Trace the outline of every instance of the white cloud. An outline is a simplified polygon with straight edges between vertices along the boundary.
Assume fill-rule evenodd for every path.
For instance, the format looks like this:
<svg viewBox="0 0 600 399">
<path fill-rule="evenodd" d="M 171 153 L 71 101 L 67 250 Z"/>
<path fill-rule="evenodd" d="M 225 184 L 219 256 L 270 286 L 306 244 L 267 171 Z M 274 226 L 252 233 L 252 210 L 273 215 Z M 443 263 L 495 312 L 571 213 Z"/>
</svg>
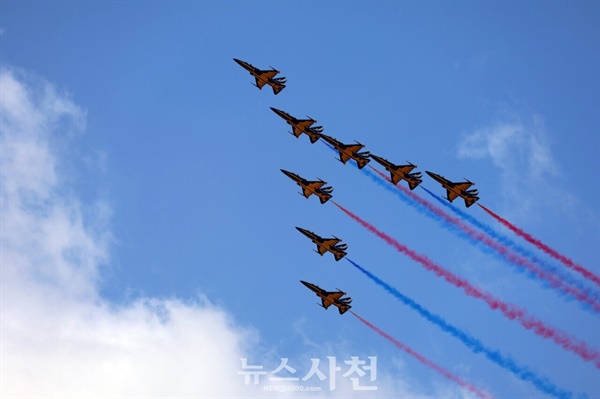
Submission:
<svg viewBox="0 0 600 399">
<path fill-rule="evenodd" d="M 554 160 L 542 120 L 534 117 L 531 123 L 525 123 L 518 119 L 507 122 L 503 122 L 468 133 L 464 134 L 458 146 L 458 154 L 459 158 L 488 159 L 500 170 L 500 178 L 496 186 L 500 189 L 505 204 L 510 204 L 509 213 L 518 213 L 523 217 L 529 213 L 534 202 L 539 206 L 547 198 L 552 198 L 553 202 L 568 206 L 572 206 L 574 199 L 570 193 L 551 184 L 551 180 L 561 176 Z"/>
<path fill-rule="evenodd" d="M 177 299 L 142 298 L 130 304 L 116 308 L 99 297 L 96 284 L 102 264 L 107 262 L 110 237 L 106 224 L 111 210 L 100 201 L 89 209 L 76 198 L 67 194 L 61 177 L 57 143 L 85 127 L 85 112 L 48 83 L 14 70 L 3 69 L 0 73 L 1 219 L 1 328 L 2 332 L 1 393 L 2 397 L 63 397 L 192 396 L 196 397 L 246 395 L 251 393 L 236 373 L 247 347 L 254 339 L 252 333 L 236 327 L 226 312 L 200 299 L 189 304 Z"/>
<path fill-rule="evenodd" d="M 494 163 L 506 173 L 510 174 L 517 170 L 521 173 L 527 174 L 532 178 L 540 178 L 547 174 L 556 174 L 550 149 L 543 128 L 541 121 L 537 120 L 530 126 L 524 125 L 521 121 L 500 123 L 493 126 L 481 129 L 464 136 L 458 147 L 458 153 L 459 157 L 480 159 L 490 157 Z"/>
</svg>

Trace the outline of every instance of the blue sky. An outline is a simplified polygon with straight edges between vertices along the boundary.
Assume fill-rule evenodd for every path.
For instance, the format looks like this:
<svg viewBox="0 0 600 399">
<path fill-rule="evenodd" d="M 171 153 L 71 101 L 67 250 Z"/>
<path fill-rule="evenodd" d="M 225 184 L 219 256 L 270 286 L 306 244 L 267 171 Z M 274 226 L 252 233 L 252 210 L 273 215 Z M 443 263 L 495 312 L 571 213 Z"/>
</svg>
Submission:
<svg viewBox="0 0 600 399">
<path fill-rule="evenodd" d="M 353 310 L 418 352 L 497 397 L 543 397 L 543 393 L 471 351 L 383 291 L 347 263 L 313 253 L 313 244 L 294 229 L 297 225 L 325 236 L 334 234 L 349 244 L 348 256 L 436 314 L 573 393 L 600 397 L 599 374 L 594 366 L 523 329 L 395 251 L 331 205 L 298 196 L 298 187 L 278 170 L 287 169 L 309 179 L 322 178 L 335 188 L 333 199 L 392 236 L 474 284 L 599 349 L 599 318 L 475 247 L 396 198 L 349 164 L 342 165 L 326 146 L 287 134 L 288 127 L 269 107 L 317 119 L 325 133 L 345 142 L 360 141 L 369 151 L 399 164 L 406 160 L 454 180 L 469 178 L 480 191 L 480 202 L 597 274 L 600 270 L 599 238 L 600 24 L 597 2 L 440 3 L 394 2 L 2 2 L 0 7 L 3 114 L 3 252 L 3 390 L 8 397 L 54 395 L 240 397 L 256 395 L 255 387 L 242 384 L 240 356 L 272 371 L 284 357 L 304 375 L 310 367 L 310 358 L 378 356 L 379 396 L 469 397 L 450 382 L 398 350 L 350 316 L 316 307 L 317 298 L 298 282 L 303 279 L 330 290 L 341 288 L 353 297 Z M 279 96 L 251 86 L 252 77 L 232 60 L 235 56 L 260 68 L 277 67 L 289 81 Z M 39 330 L 38 319 L 23 314 L 40 315 L 47 326 L 61 326 L 61 333 L 29 336 L 18 329 Z M 89 370 L 80 386 L 47 372 L 61 365 L 75 376 Z M 333 393 L 324 382 L 321 396 L 359 395 L 343 380 Z M 476 205 L 466 212 L 509 235 Z M 442 196 L 442 188 L 424 174 L 423 186 Z M 26 363 L 34 347 L 45 361 Z M 555 266 L 564 267 L 539 252 L 535 253 Z M 132 385 L 121 385 L 119 375 L 126 375 Z M 12 156 L 14 147 L 22 150 L 23 158 Z"/>
</svg>

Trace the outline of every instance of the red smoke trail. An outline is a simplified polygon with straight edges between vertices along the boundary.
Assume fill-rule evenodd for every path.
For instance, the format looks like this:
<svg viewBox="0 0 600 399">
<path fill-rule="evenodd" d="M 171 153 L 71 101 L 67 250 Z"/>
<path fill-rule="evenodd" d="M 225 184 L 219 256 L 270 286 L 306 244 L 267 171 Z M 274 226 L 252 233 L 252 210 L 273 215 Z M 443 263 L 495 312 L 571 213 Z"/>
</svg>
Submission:
<svg viewBox="0 0 600 399">
<path fill-rule="evenodd" d="M 541 269 L 538 266 L 527 259 L 513 252 L 507 247 L 496 241 L 484 233 L 479 231 L 464 223 L 461 219 L 451 216 L 439 208 L 400 185 L 395 185 L 396 188 L 400 190 L 414 201 L 428 210 L 437 217 L 448 223 L 456 226 L 471 238 L 482 243 L 493 250 L 505 260 L 519 267 L 525 268 L 538 277 L 549 282 L 552 287 L 570 295 L 578 300 L 591 306 L 594 311 L 600 312 L 600 303 L 576 287 L 567 284 L 562 280 L 556 276 Z M 388 177 L 377 169 L 370 167 L 385 180 L 390 181 Z"/>
<path fill-rule="evenodd" d="M 566 266 L 574 270 L 582 275 L 587 279 L 600 286 L 600 277 L 583 267 L 577 264 L 567 257 L 559 253 L 529 234 L 493 212 L 484 206 L 479 204 L 478 204 L 482 209 L 506 227 L 538 248 L 561 262 Z"/>
<path fill-rule="evenodd" d="M 528 315 L 526 311 L 512 304 L 506 303 L 472 285 L 466 280 L 461 278 L 433 262 L 429 258 L 414 251 L 394 239 L 332 200 L 337 207 L 368 230 L 382 239 L 397 250 L 423 266 L 428 270 L 433 272 L 439 277 L 443 277 L 446 281 L 463 290 L 468 295 L 485 301 L 491 309 L 500 310 L 509 320 L 516 320 L 525 328 L 532 331 L 537 335 L 546 339 L 550 339 L 567 350 L 576 354 L 586 361 L 593 361 L 596 367 L 600 369 L 600 353 L 589 347 L 585 342 L 575 339 L 566 333 L 547 325 L 533 316 Z"/>
<path fill-rule="evenodd" d="M 350 311 L 354 316 L 367 326 L 392 343 L 399 349 L 412 356 L 425 365 L 441 374 L 450 380 L 480 397 L 486 399 L 493 399 L 493 396 L 469 383 L 428 359 L 383 331 L 371 323 L 356 314 L 352 311 Z"/>
</svg>

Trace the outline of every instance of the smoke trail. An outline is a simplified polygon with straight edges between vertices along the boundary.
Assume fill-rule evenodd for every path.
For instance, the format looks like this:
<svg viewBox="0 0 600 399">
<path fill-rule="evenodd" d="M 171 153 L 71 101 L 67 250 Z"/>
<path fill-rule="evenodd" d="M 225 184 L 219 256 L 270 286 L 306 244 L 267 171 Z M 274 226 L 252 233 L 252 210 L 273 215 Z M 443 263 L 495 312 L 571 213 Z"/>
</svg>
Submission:
<svg viewBox="0 0 600 399">
<path fill-rule="evenodd" d="M 399 341 L 390 335 L 386 333 L 368 321 L 364 319 L 352 311 L 349 311 L 364 324 L 392 343 L 398 348 L 419 361 L 426 366 L 436 371 L 457 384 L 484 399 L 493 399 L 493 396 L 469 383 L 425 357 Z"/>
<path fill-rule="evenodd" d="M 347 258 L 345 258 L 353 265 L 377 284 L 383 288 L 401 302 L 418 312 L 420 316 L 441 328 L 444 332 L 448 333 L 458 339 L 470 349 L 474 353 L 482 353 L 490 360 L 512 373 L 523 381 L 530 382 L 539 390 L 556 397 L 561 398 L 569 398 L 573 397 L 573 393 L 557 387 L 545 377 L 541 377 L 526 367 L 518 364 L 515 360 L 503 355 L 499 352 L 486 347 L 482 342 L 463 331 L 455 327 L 450 324 L 440 316 L 433 314 L 410 298 L 402 294 L 397 290 L 351 260 Z"/>
<path fill-rule="evenodd" d="M 512 231 L 552 257 L 558 260 L 566 266 L 579 273 L 587 279 L 593 282 L 597 285 L 600 285 L 600 277 L 583 267 L 577 264 L 569 258 L 559 253 L 558 252 L 542 242 L 498 215 L 482 205 L 478 204 L 482 209 L 506 227 Z"/>
<path fill-rule="evenodd" d="M 543 283 L 545 287 L 555 288 L 564 295 L 579 300 L 585 309 L 600 312 L 600 303 L 597 292 L 592 292 L 568 275 L 555 276 L 541 269 L 537 265 L 521 255 L 514 253 L 509 249 L 516 249 L 516 244 L 501 240 L 498 234 L 469 215 L 459 210 L 461 217 L 464 213 L 466 219 L 470 221 L 483 230 L 487 235 L 474 229 L 457 218 L 450 215 L 402 186 L 389 184 L 389 180 L 385 174 L 370 166 L 381 178 L 366 169 L 362 170 L 365 174 L 378 184 L 397 195 L 404 202 L 418 210 L 422 213 L 441 222 L 443 226 L 459 234 L 460 237 L 466 239 L 486 252 L 495 255 L 498 259 L 516 266 L 518 270 Z M 439 197 L 422 187 L 426 191 L 441 201 Z M 576 286 L 575 287 L 565 284 L 567 280 Z M 443 201 L 445 206 L 452 205 Z M 504 246 L 499 241 L 509 245 Z M 497 242 L 491 237 L 497 238 Z"/>
<path fill-rule="evenodd" d="M 424 187 L 420 187 L 424 190 L 441 204 L 452 211 L 463 219 L 480 229 L 492 238 L 497 240 L 496 246 L 503 245 L 528 258 L 534 262 L 545 267 L 546 272 L 539 270 L 535 265 L 523 258 L 518 256 L 510 262 L 518 266 L 523 265 L 532 273 L 546 280 L 550 285 L 550 287 L 560 289 L 563 293 L 568 294 L 583 302 L 591 306 L 594 311 L 598 312 L 600 308 L 599 298 L 600 292 L 596 290 L 592 290 L 584 284 L 569 274 L 552 266 L 546 264 L 510 239 L 502 235 L 489 226 L 445 200 L 430 191 Z M 565 281 L 575 287 L 565 286 Z"/>
<path fill-rule="evenodd" d="M 428 270 L 433 272 L 439 277 L 443 277 L 446 281 L 463 290 L 468 295 L 486 302 L 491 309 L 500 310 L 505 317 L 519 322 L 525 328 L 532 331 L 537 335 L 546 339 L 550 339 L 563 348 L 577 355 L 586 361 L 593 361 L 596 367 L 600 369 L 600 352 L 588 347 L 585 342 L 575 339 L 566 333 L 547 325 L 540 320 L 530 315 L 524 310 L 512 304 L 506 303 L 472 285 L 466 280 L 459 277 L 435 263 L 425 256 L 415 252 L 343 207 L 332 200 L 337 207 L 368 230 L 382 239 L 397 250 L 423 266 Z"/>
</svg>

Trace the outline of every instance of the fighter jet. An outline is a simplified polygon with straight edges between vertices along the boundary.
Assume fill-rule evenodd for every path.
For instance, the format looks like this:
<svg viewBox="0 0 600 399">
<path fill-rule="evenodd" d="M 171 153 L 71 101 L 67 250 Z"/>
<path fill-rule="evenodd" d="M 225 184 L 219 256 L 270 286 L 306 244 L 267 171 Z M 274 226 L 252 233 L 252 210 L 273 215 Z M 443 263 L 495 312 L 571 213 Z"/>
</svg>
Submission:
<svg viewBox="0 0 600 399">
<path fill-rule="evenodd" d="M 315 285 L 301 280 L 300 282 L 311 290 L 316 293 L 317 296 L 321 298 L 322 302 L 321 306 L 326 309 L 331 305 L 333 305 L 337 307 L 340 314 L 343 314 L 351 308 L 350 304 L 352 301 L 351 297 L 342 298 L 346 293 L 338 289 L 338 291 L 334 292 L 328 292 Z"/>
<path fill-rule="evenodd" d="M 460 197 L 464 199 L 466 207 L 469 207 L 475 203 L 479 198 L 477 189 L 469 190 L 467 189 L 474 184 L 465 178 L 466 182 L 452 182 L 444 178 L 444 177 L 428 171 L 425 172 L 439 183 L 446 189 L 447 193 L 446 199 L 451 202 L 456 198 Z"/>
<path fill-rule="evenodd" d="M 323 127 L 319 126 L 311 127 L 317 121 L 307 116 L 308 119 L 297 119 L 289 114 L 273 107 L 270 107 L 273 112 L 274 112 L 282 118 L 292 127 L 292 134 L 298 139 L 302 133 L 304 133 L 309 136 L 311 143 L 314 143 L 320 138 L 319 133 L 323 132 Z"/>
<path fill-rule="evenodd" d="M 320 134 L 321 138 L 326 142 L 332 146 L 340 153 L 340 161 L 345 164 L 350 158 L 356 161 L 360 170 L 370 161 L 368 157 L 370 152 L 357 152 L 365 146 L 361 143 L 355 142 L 358 144 L 344 144 L 340 142 L 335 139 L 324 134 Z"/>
<path fill-rule="evenodd" d="M 391 180 L 393 184 L 397 184 L 401 180 L 405 180 L 409 183 L 409 188 L 412 190 L 418 186 L 422 181 L 422 172 L 410 173 L 417 166 L 407 161 L 409 165 L 396 165 L 388 161 L 387 160 L 371 154 L 369 158 L 373 159 L 380 164 L 385 167 L 386 170 L 390 172 L 391 176 Z"/>
<path fill-rule="evenodd" d="M 326 203 L 332 197 L 331 193 L 334 189 L 331 187 L 322 187 L 328 183 L 320 179 L 317 181 L 309 181 L 303 178 L 298 175 L 288 171 L 281 169 L 282 172 L 297 183 L 302 189 L 302 193 L 299 193 L 308 199 L 314 193 L 319 199 L 322 204 Z"/>
<path fill-rule="evenodd" d="M 317 251 L 322 257 L 327 250 L 332 253 L 336 261 L 338 261 L 344 257 L 347 253 L 345 251 L 347 248 L 347 244 L 336 245 L 342 240 L 336 237 L 325 239 L 321 237 L 310 231 L 297 227 L 295 228 L 306 236 L 311 239 L 311 241 L 317 245 Z"/>
<path fill-rule="evenodd" d="M 271 70 L 261 70 L 246 62 L 234 58 L 233 60 L 240 65 L 245 69 L 254 77 L 256 82 L 257 83 L 253 84 L 261 90 L 265 84 L 271 86 L 275 95 L 276 95 L 282 90 L 286 87 L 285 84 L 287 80 L 285 77 L 274 78 L 275 76 L 281 72 L 272 67 L 271 66 Z"/>
</svg>

